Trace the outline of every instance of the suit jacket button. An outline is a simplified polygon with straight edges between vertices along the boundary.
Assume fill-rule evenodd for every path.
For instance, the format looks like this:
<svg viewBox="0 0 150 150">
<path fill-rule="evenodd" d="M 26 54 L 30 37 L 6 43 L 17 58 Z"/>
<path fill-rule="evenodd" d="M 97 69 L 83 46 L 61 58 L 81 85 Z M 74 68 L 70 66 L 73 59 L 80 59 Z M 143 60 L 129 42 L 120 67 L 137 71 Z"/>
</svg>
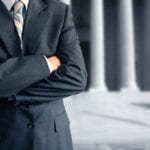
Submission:
<svg viewBox="0 0 150 150">
<path fill-rule="evenodd" d="M 23 103 L 25 107 L 29 108 L 30 102 L 25 100 Z"/>
<path fill-rule="evenodd" d="M 32 123 L 27 123 L 27 128 L 31 129 L 34 128 L 34 124 Z"/>
<path fill-rule="evenodd" d="M 67 73 L 63 70 L 61 73 L 65 76 L 66 74 Z"/>
</svg>

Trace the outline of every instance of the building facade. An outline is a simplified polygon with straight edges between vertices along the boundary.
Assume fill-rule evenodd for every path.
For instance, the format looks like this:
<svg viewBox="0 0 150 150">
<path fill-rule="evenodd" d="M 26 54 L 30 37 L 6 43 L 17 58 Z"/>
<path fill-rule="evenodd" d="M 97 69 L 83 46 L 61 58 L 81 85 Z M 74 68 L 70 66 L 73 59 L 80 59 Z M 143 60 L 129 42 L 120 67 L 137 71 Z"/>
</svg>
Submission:
<svg viewBox="0 0 150 150">
<path fill-rule="evenodd" d="M 150 0 L 88 0 L 84 1 L 78 0 L 61 0 L 64 2 L 72 6 L 73 16 L 75 21 L 75 25 L 81 42 L 81 47 L 82 47 L 89 76 L 87 90 L 94 89 L 98 89 L 104 91 L 122 91 L 126 90 L 141 91 L 145 91 L 150 90 L 150 44 L 149 40 L 150 32 L 150 8 Z"/>
</svg>

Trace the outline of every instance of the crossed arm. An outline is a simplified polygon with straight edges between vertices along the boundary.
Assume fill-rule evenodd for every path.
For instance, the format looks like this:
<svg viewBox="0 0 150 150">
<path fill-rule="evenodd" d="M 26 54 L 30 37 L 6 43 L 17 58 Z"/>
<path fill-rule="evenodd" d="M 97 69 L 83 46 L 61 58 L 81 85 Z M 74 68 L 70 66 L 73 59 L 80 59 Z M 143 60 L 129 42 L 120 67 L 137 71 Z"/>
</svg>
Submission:
<svg viewBox="0 0 150 150">
<path fill-rule="evenodd" d="M 29 100 L 30 101 L 37 100 L 41 101 L 48 100 L 54 100 L 60 98 L 62 98 L 76 94 L 83 90 L 85 88 L 87 79 L 87 75 L 82 54 L 79 44 L 78 38 L 76 33 L 72 19 L 72 15 L 71 14 L 70 9 L 67 5 L 66 10 L 66 16 L 60 37 L 58 48 L 56 56 L 50 57 L 49 56 L 48 60 L 51 65 L 52 72 L 50 76 L 49 69 L 47 63 L 42 55 L 21 56 L 19 57 L 11 58 L 4 62 L 0 64 L 0 98 L 7 97 L 12 97 L 19 101 Z"/>
</svg>

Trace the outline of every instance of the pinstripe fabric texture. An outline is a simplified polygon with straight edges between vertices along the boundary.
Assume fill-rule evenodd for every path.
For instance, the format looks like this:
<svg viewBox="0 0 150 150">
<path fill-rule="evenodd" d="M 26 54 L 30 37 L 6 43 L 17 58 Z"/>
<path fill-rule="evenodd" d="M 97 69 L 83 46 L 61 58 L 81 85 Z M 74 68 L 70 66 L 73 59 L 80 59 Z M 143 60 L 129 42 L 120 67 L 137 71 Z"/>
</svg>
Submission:
<svg viewBox="0 0 150 150">
<path fill-rule="evenodd" d="M 14 23 L 16 27 L 19 37 L 21 41 L 21 49 L 22 47 L 22 38 L 23 26 L 24 22 L 23 13 L 24 3 L 21 1 L 19 1 L 15 3 L 14 6 Z"/>
</svg>

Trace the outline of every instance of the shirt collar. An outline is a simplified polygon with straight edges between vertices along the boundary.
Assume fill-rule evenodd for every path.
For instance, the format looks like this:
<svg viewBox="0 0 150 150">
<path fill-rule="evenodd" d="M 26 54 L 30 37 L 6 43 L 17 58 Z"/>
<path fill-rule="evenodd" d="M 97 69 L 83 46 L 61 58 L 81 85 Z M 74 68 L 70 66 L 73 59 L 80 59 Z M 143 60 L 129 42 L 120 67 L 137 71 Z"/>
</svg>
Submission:
<svg viewBox="0 0 150 150">
<path fill-rule="evenodd" d="M 13 6 L 15 2 L 20 1 L 18 0 L 1 0 L 7 8 L 9 11 L 10 11 Z M 27 10 L 29 2 L 29 0 L 20 0 L 24 3 L 26 10 Z"/>
</svg>

